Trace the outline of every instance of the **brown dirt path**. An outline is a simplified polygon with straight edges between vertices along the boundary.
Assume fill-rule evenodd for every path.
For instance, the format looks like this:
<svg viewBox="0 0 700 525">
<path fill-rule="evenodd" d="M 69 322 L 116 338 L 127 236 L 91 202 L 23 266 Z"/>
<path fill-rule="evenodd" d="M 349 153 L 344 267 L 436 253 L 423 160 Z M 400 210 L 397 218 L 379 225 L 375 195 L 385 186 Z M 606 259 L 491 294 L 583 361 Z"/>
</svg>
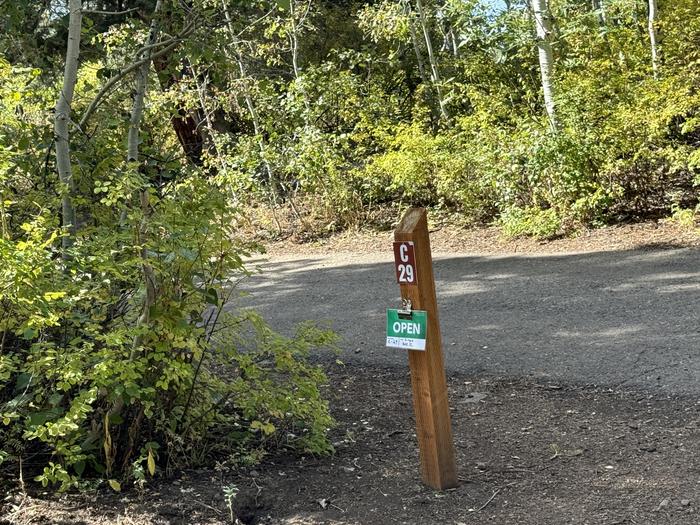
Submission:
<svg viewBox="0 0 700 525">
<path fill-rule="evenodd" d="M 431 225 L 431 246 L 434 254 L 459 252 L 480 255 L 546 254 L 616 250 L 626 250 L 647 247 L 700 247 L 700 231 L 681 226 L 674 222 L 666 220 L 608 227 L 579 231 L 576 235 L 545 241 L 528 238 L 507 239 L 497 227 L 484 227 L 465 230 L 452 225 Z M 267 253 L 272 256 L 299 256 L 335 253 L 373 253 L 390 251 L 393 231 L 380 232 L 369 230 L 354 230 L 307 242 L 301 242 L 293 237 L 267 244 Z"/>
</svg>

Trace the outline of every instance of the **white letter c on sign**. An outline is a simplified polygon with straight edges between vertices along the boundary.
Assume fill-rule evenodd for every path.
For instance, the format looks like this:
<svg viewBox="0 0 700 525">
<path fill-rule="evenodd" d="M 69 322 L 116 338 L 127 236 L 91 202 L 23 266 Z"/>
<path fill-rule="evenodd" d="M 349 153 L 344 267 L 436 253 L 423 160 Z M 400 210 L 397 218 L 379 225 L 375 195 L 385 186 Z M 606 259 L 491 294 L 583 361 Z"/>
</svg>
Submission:
<svg viewBox="0 0 700 525">
<path fill-rule="evenodd" d="M 409 246 L 405 244 L 401 244 L 399 249 L 400 253 L 400 258 L 402 262 L 408 262 L 409 260 L 407 253 L 408 247 Z"/>
</svg>

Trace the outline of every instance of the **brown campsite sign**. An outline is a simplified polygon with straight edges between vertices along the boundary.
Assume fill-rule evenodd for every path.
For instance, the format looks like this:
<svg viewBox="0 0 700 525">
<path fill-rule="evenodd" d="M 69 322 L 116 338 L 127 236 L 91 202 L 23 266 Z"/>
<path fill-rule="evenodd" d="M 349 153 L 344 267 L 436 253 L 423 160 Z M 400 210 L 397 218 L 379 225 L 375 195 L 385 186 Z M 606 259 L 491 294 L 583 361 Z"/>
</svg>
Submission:
<svg viewBox="0 0 700 525">
<path fill-rule="evenodd" d="M 413 242 L 394 242 L 393 245 L 397 283 L 402 284 L 409 284 L 413 285 L 417 284 L 417 277 L 415 255 L 415 247 Z"/>
</svg>

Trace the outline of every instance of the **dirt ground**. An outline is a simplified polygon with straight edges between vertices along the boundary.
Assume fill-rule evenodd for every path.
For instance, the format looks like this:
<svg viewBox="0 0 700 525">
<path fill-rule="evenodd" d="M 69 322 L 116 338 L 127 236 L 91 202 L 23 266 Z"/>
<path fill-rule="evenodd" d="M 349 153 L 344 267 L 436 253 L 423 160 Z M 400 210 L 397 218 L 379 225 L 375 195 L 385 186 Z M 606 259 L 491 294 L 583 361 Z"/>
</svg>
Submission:
<svg viewBox="0 0 700 525">
<path fill-rule="evenodd" d="M 664 397 L 662 393 L 480 376 L 452 375 L 447 378 L 460 483 L 457 488 L 438 493 L 420 482 L 408 366 L 389 368 L 334 364 L 324 361 L 329 377 L 328 398 L 338 424 L 331 434 L 337 453 L 327 457 L 276 456 L 253 468 L 233 472 L 214 468 L 189 471 L 149 484 L 143 492 L 132 489 L 117 495 L 105 487 L 92 492 L 59 496 L 33 491 L 27 496 L 12 488 L 0 501 L 0 525 L 197 524 L 299 524 L 367 525 L 372 524 L 652 524 L 697 525 L 700 519 L 700 400 L 692 397 Z M 462 233 L 445 227 L 432 232 L 434 251 L 471 250 L 476 253 L 521 253 L 525 251 L 585 251 L 649 246 L 698 245 L 698 235 L 668 224 L 651 223 L 598 230 L 546 243 L 502 240 L 490 229 Z M 271 253 L 308 253 L 362 246 L 364 250 L 385 249 L 390 233 L 351 234 L 303 246 L 288 240 L 271 245 Z M 232 504 L 233 520 L 224 492 L 232 486 L 239 491 Z"/>
<path fill-rule="evenodd" d="M 458 488 L 437 493 L 420 482 L 408 370 L 334 367 L 330 370 L 330 401 L 338 426 L 332 431 L 337 453 L 328 457 L 272 457 L 253 469 L 234 473 L 211 470 L 190 471 L 149 486 L 142 494 L 135 490 L 118 495 L 105 491 L 59 497 L 38 494 L 25 498 L 17 493 L 6 496 L 0 515 L 0 524 L 232 524 L 223 489 L 233 484 L 240 490 L 232 508 L 240 522 L 248 524 L 522 524 L 696 524 L 700 522 L 700 402 L 695 399 L 654 397 L 642 392 L 606 390 L 593 386 L 570 387 L 563 385 L 458 376 L 448 378 L 454 438 L 460 481 Z"/>
<path fill-rule="evenodd" d="M 502 255 L 589 252 L 611 250 L 625 250 L 643 247 L 652 248 L 677 247 L 700 247 L 700 230 L 682 226 L 670 220 L 661 220 L 630 224 L 624 224 L 595 229 L 580 230 L 571 235 L 548 240 L 540 240 L 532 238 L 505 238 L 498 227 L 484 227 L 464 229 L 449 223 L 429 223 L 431 247 L 434 254 L 460 252 L 475 255 Z M 279 240 L 264 243 L 269 255 L 307 255 L 356 252 L 363 253 L 379 253 L 390 251 L 393 238 L 393 231 L 364 230 L 360 229 L 308 241 L 292 235 Z"/>
</svg>

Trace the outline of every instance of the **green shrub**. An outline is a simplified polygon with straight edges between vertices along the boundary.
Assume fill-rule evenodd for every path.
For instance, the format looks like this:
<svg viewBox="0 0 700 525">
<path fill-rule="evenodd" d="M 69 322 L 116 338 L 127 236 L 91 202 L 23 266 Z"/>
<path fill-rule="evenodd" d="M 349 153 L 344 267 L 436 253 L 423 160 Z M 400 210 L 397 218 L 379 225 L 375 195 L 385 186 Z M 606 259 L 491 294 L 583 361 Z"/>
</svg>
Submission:
<svg viewBox="0 0 700 525">
<path fill-rule="evenodd" d="M 331 332 L 304 324 L 293 338 L 279 336 L 251 311 L 233 315 L 224 308 L 238 281 L 247 274 L 241 259 L 256 247 L 235 241 L 236 214 L 218 185 L 194 171 L 172 184 L 161 197 L 151 191 L 152 210 L 146 224 L 139 208 L 129 208 L 122 227 L 96 226 L 77 239 L 68 259 L 61 258 L 57 252 L 58 234 L 42 213 L 13 237 L 0 239 L 0 460 L 9 461 L 28 456 L 43 458 L 43 470 L 34 473 L 43 486 L 57 483 L 62 490 L 78 485 L 81 477 L 99 475 L 116 487 L 124 480 L 144 481 L 144 474 L 212 460 L 210 454 L 232 454 L 257 458 L 272 443 L 321 454 L 330 450 L 325 431 L 333 424 L 319 390 L 325 379 L 321 369 L 306 362 L 312 348 L 332 347 L 336 338 Z M 145 280 L 155 281 L 155 301 L 148 307 Z"/>
<path fill-rule="evenodd" d="M 530 236 L 542 239 L 550 238 L 558 234 L 562 226 L 561 221 L 555 209 L 521 208 L 512 208 L 503 214 L 500 221 L 504 232 L 508 237 Z"/>
</svg>

